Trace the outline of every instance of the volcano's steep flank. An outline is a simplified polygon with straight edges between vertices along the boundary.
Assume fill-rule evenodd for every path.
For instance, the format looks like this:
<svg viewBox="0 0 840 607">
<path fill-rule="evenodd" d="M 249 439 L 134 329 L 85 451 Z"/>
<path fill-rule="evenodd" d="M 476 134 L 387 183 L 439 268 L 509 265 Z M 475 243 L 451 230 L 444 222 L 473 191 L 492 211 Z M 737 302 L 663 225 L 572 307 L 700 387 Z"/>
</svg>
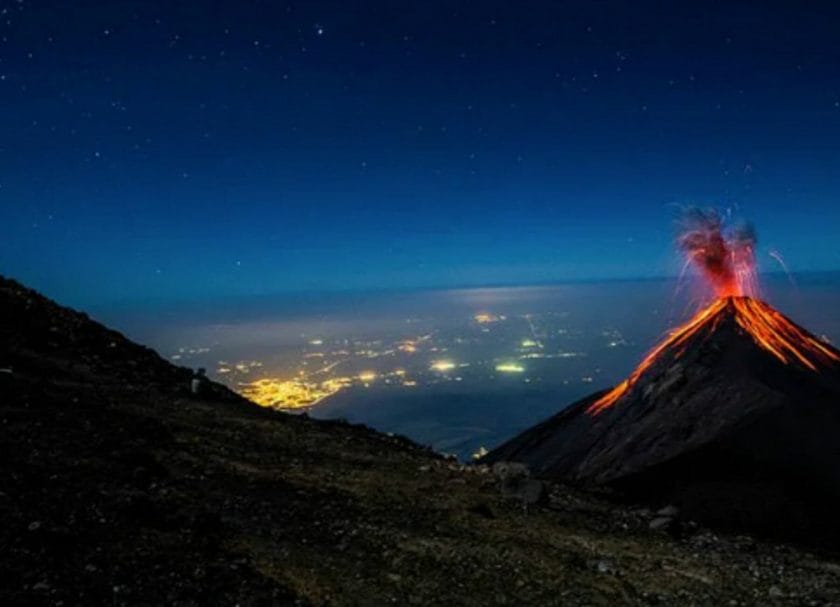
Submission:
<svg viewBox="0 0 840 607">
<path fill-rule="evenodd" d="M 174 367 L 150 351 L 12 281 L 0 281 L 0 605 L 476 605 L 615 605 L 828 604 L 840 597 L 840 565 L 829 558 L 809 555 L 789 547 L 712 533 L 690 526 L 679 539 L 649 530 L 650 514 L 614 505 L 560 486 L 552 486 L 548 503 L 524 512 L 521 504 L 504 500 L 487 468 L 459 466 L 405 440 L 347 424 L 322 422 L 264 410 L 212 383 L 199 399 L 189 395 L 190 370 Z M 592 419 L 608 419 L 616 407 Z"/>
<path fill-rule="evenodd" d="M 485 461 L 515 460 L 527 463 L 540 476 L 586 485 L 610 485 L 633 496 L 679 504 L 686 514 L 710 522 L 832 545 L 840 537 L 836 516 L 840 492 L 840 354 L 765 303 L 748 297 L 723 297 L 713 302 L 655 347 L 628 379 L 609 391 L 591 396 L 490 452 Z"/>
</svg>

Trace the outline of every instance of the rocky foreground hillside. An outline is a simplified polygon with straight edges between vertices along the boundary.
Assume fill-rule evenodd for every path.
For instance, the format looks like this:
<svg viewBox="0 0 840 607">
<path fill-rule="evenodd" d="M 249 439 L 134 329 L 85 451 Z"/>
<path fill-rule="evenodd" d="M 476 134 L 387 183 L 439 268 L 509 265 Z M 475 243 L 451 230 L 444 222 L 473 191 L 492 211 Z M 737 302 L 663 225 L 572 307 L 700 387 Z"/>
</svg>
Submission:
<svg viewBox="0 0 840 607">
<path fill-rule="evenodd" d="M 550 486 L 550 500 L 525 507 L 519 498 L 502 495 L 498 475 L 485 468 L 459 466 L 405 440 L 357 426 L 316 421 L 261 409 L 212 383 L 200 398 L 189 394 L 190 371 L 174 367 L 149 350 L 11 281 L 0 280 L 0 549 L 0 604 L 5 605 L 559 605 L 840 605 L 840 560 L 832 555 L 699 528 L 667 508 L 659 512 L 622 506 L 559 486 Z"/>
</svg>

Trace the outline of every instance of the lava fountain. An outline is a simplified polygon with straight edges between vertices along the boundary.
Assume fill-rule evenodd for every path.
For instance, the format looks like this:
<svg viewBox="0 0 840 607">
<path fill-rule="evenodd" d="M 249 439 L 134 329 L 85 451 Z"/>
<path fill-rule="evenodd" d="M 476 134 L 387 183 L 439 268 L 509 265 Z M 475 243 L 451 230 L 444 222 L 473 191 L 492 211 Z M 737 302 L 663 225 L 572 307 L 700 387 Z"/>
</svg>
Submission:
<svg viewBox="0 0 840 607">
<path fill-rule="evenodd" d="M 612 406 L 631 390 L 643 374 L 656 363 L 665 352 L 673 352 L 677 358 L 682 354 L 681 346 L 693 336 L 705 331 L 712 331 L 725 316 L 733 315 L 738 326 L 754 340 L 756 344 L 785 364 L 797 364 L 815 373 L 822 366 L 840 362 L 840 354 L 798 327 L 779 312 L 758 298 L 758 286 L 755 256 L 755 233 L 751 226 L 729 227 L 717 211 L 693 209 L 686 213 L 680 224 L 677 245 L 686 257 L 686 266 L 694 266 L 714 291 L 715 299 L 682 325 L 671 330 L 666 338 L 653 348 L 627 378 L 589 406 L 586 413 L 595 415 Z"/>
<path fill-rule="evenodd" d="M 689 209 L 680 221 L 677 245 L 686 257 L 686 265 L 695 265 L 719 298 L 734 296 L 758 296 L 758 290 L 755 254 L 756 235 L 751 225 L 728 226 L 721 215 L 713 210 Z"/>
</svg>

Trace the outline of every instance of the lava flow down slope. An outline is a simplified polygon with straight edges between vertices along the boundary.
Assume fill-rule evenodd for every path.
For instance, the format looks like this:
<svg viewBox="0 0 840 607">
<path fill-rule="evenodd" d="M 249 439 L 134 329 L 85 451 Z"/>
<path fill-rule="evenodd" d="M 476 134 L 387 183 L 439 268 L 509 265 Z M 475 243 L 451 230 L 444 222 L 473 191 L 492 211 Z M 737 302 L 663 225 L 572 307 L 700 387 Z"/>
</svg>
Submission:
<svg viewBox="0 0 840 607">
<path fill-rule="evenodd" d="M 681 326 L 670 332 L 624 381 L 611 389 L 591 395 L 489 452 L 483 462 L 518 461 L 527 464 L 535 475 L 587 486 L 608 486 L 637 499 L 677 505 L 687 516 L 707 522 L 811 538 L 815 533 L 840 539 L 835 513 L 840 501 L 840 353 L 756 296 L 752 231 L 726 234 L 718 214 L 697 213 L 677 241 L 712 286 L 717 296 Z"/>
</svg>

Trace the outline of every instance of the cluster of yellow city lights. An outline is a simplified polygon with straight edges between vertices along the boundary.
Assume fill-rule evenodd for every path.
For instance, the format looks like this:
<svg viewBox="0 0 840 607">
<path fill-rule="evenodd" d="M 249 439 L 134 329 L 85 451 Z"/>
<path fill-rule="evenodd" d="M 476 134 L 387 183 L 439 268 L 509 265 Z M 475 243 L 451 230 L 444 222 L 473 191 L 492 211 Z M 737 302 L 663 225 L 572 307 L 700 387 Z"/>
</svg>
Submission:
<svg viewBox="0 0 840 607">
<path fill-rule="evenodd" d="M 354 376 L 344 376 L 318 381 L 312 380 L 312 374 L 306 376 L 302 371 L 299 377 L 292 379 L 265 378 L 246 383 L 238 383 L 238 391 L 245 397 L 262 406 L 283 409 L 301 409 L 311 407 L 342 390 L 355 385 L 367 387 L 381 380 L 389 384 L 393 382 L 406 387 L 413 387 L 417 385 L 416 381 L 407 377 L 406 369 L 397 368 L 387 373 L 378 373 L 372 370 L 365 370 Z"/>
<path fill-rule="evenodd" d="M 340 377 L 326 380 L 322 382 L 308 382 L 300 379 L 284 380 L 273 378 L 266 378 L 240 385 L 239 393 L 261 406 L 287 409 L 306 408 L 314 405 L 352 384 L 352 378 Z"/>
<path fill-rule="evenodd" d="M 336 367 L 352 361 L 346 357 L 371 359 L 420 352 L 439 357 L 429 362 L 429 370 L 439 375 L 432 382 L 455 380 L 461 381 L 460 370 L 471 365 L 448 358 L 448 348 L 436 345 L 433 340 L 434 334 L 407 337 L 386 344 L 381 341 L 343 341 L 343 347 L 325 347 L 325 340 L 318 338 L 307 338 L 308 349 L 302 353 L 303 359 L 299 374 L 292 378 L 266 377 L 236 384 L 239 392 L 259 405 L 281 409 L 303 409 L 312 407 L 340 391 L 351 387 L 370 388 L 387 385 L 413 387 L 418 385 L 418 380 L 403 368 L 397 367 L 390 371 L 358 368 L 348 373 L 346 367 L 341 377 L 328 377 L 337 371 Z M 531 325 L 531 337 L 519 339 L 519 347 L 511 358 L 494 364 L 495 371 L 500 374 L 524 374 L 527 368 L 520 361 L 533 358 L 577 357 L 578 353 L 546 353 Z M 231 363 L 220 361 L 217 372 L 232 378 L 250 374 L 263 365 L 256 361 L 242 361 Z M 487 325 L 507 320 L 505 316 L 482 312 L 471 317 L 478 325 Z M 454 343 L 469 343 L 467 339 L 458 337 Z M 490 327 L 483 326 L 479 329 L 485 333 L 492 331 Z M 374 363 L 362 363 L 373 368 Z"/>
</svg>

